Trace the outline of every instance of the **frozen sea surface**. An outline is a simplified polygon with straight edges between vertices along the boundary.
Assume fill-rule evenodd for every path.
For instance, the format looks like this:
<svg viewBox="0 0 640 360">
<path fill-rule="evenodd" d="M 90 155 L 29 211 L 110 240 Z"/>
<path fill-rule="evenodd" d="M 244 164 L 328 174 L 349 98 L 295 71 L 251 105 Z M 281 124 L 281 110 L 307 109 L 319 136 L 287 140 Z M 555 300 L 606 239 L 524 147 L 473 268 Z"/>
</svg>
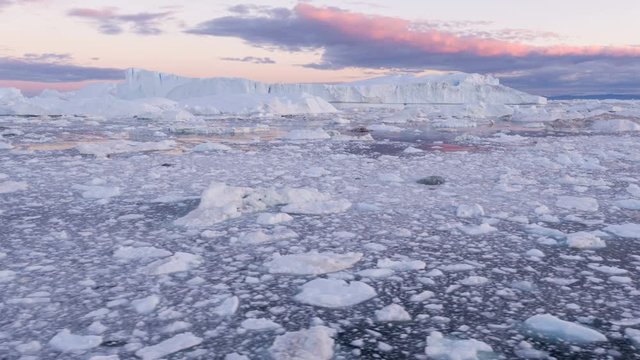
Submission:
<svg viewBox="0 0 640 360">
<path fill-rule="evenodd" d="M 443 127 L 432 121 L 397 123 L 376 127 L 394 111 L 380 108 L 348 109 L 333 115 L 249 118 L 201 118 L 177 124 L 159 120 L 68 117 L 0 117 L 1 154 L 0 159 L 0 257 L 0 359 L 75 359 L 106 358 L 228 359 L 354 359 L 453 358 L 455 353 L 474 358 L 638 359 L 637 331 L 640 327 L 640 210 L 634 205 L 640 198 L 640 135 L 628 124 L 592 128 L 593 120 L 558 121 L 534 128 L 508 122 L 480 123 L 475 127 Z M 198 208 L 201 194 L 213 183 L 222 184 L 241 195 L 216 202 L 215 213 L 234 214 L 222 221 L 198 222 L 207 226 L 181 226 L 176 221 Z M 416 183 L 427 176 L 441 176 L 446 183 L 432 186 Z"/>
</svg>

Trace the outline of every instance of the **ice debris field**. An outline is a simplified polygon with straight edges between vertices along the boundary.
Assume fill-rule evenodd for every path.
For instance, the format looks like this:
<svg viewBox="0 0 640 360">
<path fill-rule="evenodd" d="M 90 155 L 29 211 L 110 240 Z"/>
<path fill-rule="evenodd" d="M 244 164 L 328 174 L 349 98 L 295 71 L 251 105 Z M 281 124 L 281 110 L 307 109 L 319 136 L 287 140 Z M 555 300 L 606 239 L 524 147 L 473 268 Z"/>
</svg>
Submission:
<svg viewBox="0 0 640 360">
<path fill-rule="evenodd" d="M 132 69 L 121 84 L 99 84 L 71 93 L 48 92 L 29 98 L 10 88 L 0 91 L 0 359 L 293 359 L 638 359 L 640 340 L 640 101 L 550 101 L 505 87 L 489 76 L 461 74 L 384 78 L 342 85 L 265 84 L 239 79 L 192 79 Z"/>
</svg>

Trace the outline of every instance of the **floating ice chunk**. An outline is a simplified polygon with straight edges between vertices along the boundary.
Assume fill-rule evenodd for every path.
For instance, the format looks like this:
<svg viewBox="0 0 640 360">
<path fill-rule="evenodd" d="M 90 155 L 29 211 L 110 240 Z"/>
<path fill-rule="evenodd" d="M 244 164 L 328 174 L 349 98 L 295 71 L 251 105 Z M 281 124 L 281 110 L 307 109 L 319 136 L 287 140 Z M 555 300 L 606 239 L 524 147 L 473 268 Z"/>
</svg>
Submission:
<svg viewBox="0 0 640 360">
<path fill-rule="evenodd" d="M 247 213 L 265 210 L 267 207 L 282 204 L 290 204 L 283 208 L 283 211 L 293 213 L 305 213 L 320 214 L 345 211 L 351 204 L 345 200 L 338 200 L 332 201 L 328 195 L 321 193 L 315 189 L 301 188 L 295 188 L 271 189 L 239 187 L 229 186 L 223 183 L 213 182 L 202 194 L 199 206 L 185 216 L 176 220 L 175 224 L 180 225 L 198 227 L 210 226 L 228 219 L 235 218 Z"/>
<path fill-rule="evenodd" d="M 396 272 L 392 269 L 386 268 L 378 269 L 380 268 L 375 268 L 373 269 L 367 269 L 359 271 L 357 274 L 363 277 L 372 278 L 385 278 L 393 275 Z"/>
<path fill-rule="evenodd" d="M 73 188 L 77 190 L 82 191 L 82 197 L 86 199 L 104 199 L 120 195 L 121 191 L 119 187 L 113 187 L 93 185 L 74 185 Z"/>
<path fill-rule="evenodd" d="M 347 282 L 347 281 L 335 279 L 325 279 L 319 278 L 308 282 L 302 286 L 302 291 L 294 297 L 295 300 L 306 304 L 330 308 L 334 308 L 352 306 L 377 296 L 375 289 L 365 283 L 358 281 Z"/>
<path fill-rule="evenodd" d="M 467 225 L 469 226 L 462 225 L 458 227 L 461 231 L 468 235 L 475 236 L 482 235 L 494 232 L 498 230 L 498 229 L 488 224 L 484 223 L 483 224 L 477 225 Z"/>
<path fill-rule="evenodd" d="M 330 135 L 326 131 L 322 129 L 317 129 L 313 130 L 307 129 L 297 129 L 289 132 L 284 138 L 288 140 L 314 140 L 329 139 Z"/>
<path fill-rule="evenodd" d="M 206 142 L 195 146 L 190 150 L 193 152 L 203 152 L 224 151 L 228 151 L 232 150 L 232 148 L 226 145 L 218 143 Z"/>
<path fill-rule="evenodd" d="M 535 224 L 531 224 L 525 226 L 525 231 L 532 234 L 552 238 L 558 240 L 563 240 L 566 238 L 566 234 L 559 230 L 543 227 L 539 225 Z"/>
<path fill-rule="evenodd" d="M 590 232 L 577 232 L 575 233 L 567 234 L 566 241 L 567 246 L 571 248 L 584 249 L 597 249 L 606 247 L 606 242 L 599 237 L 594 234 Z"/>
<path fill-rule="evenodd" d="M 640 200 L 638 199 L 626 199 L 624 200 L 620 200 L 615 202 L 615 205 L 621 208 L 635 210 L 640 210 Z"/>
<path fill-rule="evenodd" d="M 626 337 L 630 339 L 636 347 L 640 347 L 640 330 L 635 329 L 631 328 L 627 328 L 626 330 L 625 328 L 625 333 Z"/>
<path fill-rule="evenodd" d="M 608 120 L 598 120 L 593 123 L 590 128 L 595 131 L 611 133 L 640 131 L 640 125 L 630 120 L 624 119 L 612 119 Z"/>
<path fill-rule="evenodd" d="M 477 217 L 484 216 L 485 214 L 484 210 L 481 205 L 477 204 L 470 205 L 466 204 L 462 204 L 457 207 L 456 212 L 456 217 L 467 218 L 472 218 Z"/>
<path fill-rule="evenodd" d="M 623 318 L 625 319 L 617 320 L 612 320 L 611 323 L 615 325 L 624 326 L 633 326 L 640 325 L 640 318 Z"/>
<path fill-rule="evenodd" d="M 424 150 L 410 146 L 403 150 L 403 153 L 410 154 L 414 154 L 423 153 L 424 151 Z"/>
<path fill-rule="evenodd" d="M 314 326 L 314 327 L 293 332 L 288 332 L 277 337 L 269 350 L 274 360 L 329 360 L 333 358 L 334 350 L 334 343 L 333 336 L 335 336 L 335 330 L 323 326 Z"/>
<path fill-rule="evenodd" d="M 317 275 L 344 270 L 351 267 L 362 258 L 362 253 L 348 253 L 344 254 L 326 253 L 308 252 L 310 253 L 283 255 L 285 256 L 277 256 L 265 264 L 270 273 L 280 273 L 300 275 Z"/>
<path fill-rule="evenodd" d="M 200 266 L 203 262 L 203 260 L 200 256 L 188 253 L 180 252 L 176 252 L 175 254 L 167 258 L 157 260 L 148 265 L 144 268 L 144 272 L 151 275 L 160 275 L 188 271 L 193 268 Z"/>
<path fill-rule="evenodd" d="M 593 198 L 589 197 L 560 196 L 556 200 L 556 206 L 561 208 L 581 211 L 590 212 L 594 212 L 598 210 L 599 206 L 597 200 Z"/>
<path fill-rule="evenodd" d="M 352 204 L 348 200 L 342 199 L 337 200 L 333 200 L 310 202 L 293 203 L 285 206 L 281 209 L 284 212 L 292 214 L 323 215 L 324 214 L 340 213 L 349 209 Z"/>
<path fill-rule="evenodd" d="M 411 321 L 411 317 L 409 313 L 400 305 L 396 304 L 390 304 L 380 309 L 375 311 L 375 316 L 377 321 L 390 322 Z"/>
<path fill-rule="evenodd" d="M 596 263 L 592 263 L 587 265 L 589 268 L 594 270 L 600 272 L 611 275 L 620 275 L 628 273 L 628 270 L 610 266 L 595 264 Z"/>
<path fill-rule="evenodd" d="M 290 221 L 294 218 L 285 213 L 260 213 L 257 218 L 257 223 L 263 225 L 272 225 Z"/>
<path fill-rule="evenodd" d="M 231 296 L 223 301 L 220 305 L 216 306 L 213 310 L 213 313 L 219 316 L 230 316 L 236 313 L 239 306 L 239 298 L 236 296 Z"/>
<path fill-rule="evenodd" d="M 439 360 L 479 360 L 493 352 L 493 350 L 491 346 L 483 342 L 474 339 L 464 340 L 448 339 L 444 337 L 442 333 L 434 331 L 427 337 L 427 345 L 425 349 L 425 353 L 430 359 Z"/>
<path fill-rule="evenodd" d="M 26 342 L 15 346 L 15 349 L 19 352 L 23 354 L 29 354 L 36 353 L 41 350 L 42 346 L 40 342 L 35 340 L 34 341 Z"/>
<path fill-rule="evenodd" d="M 207 226 L 240 216 L 243 210 L 248 210 L 253 205 L 257 205 L 261 210 L 266 205 L 251 204 L 247 198 L 252 189 L 241 187 L 234 187 L 221 183 L 213 182 L 209 186 L 202 194 L 199 206 L 185 216 L 176 220 L 174 224 L 189 226 Z"/>
<path fill-rule="evenodd" d="M 454 272 L 469 271 L 475 269 L 473 265 L 462 263 L 458 264 L 454 264 L 441 266 L 439 267 L 442 271 L 449 272 Z"/>
<path fill-rule="evenodd" d="M 531 332 L 535 335 L 543 338 L 571 343 L 584 343 L 601 342 L 608 341 L 604 335 L 597 331 L 582 325 L 562 320 L 550 314 L 542 314 L 531 317 L 524 321 L 525 329 Z"/>
<path fill-rule="evenodd" d="M 88 350 L 99 346 L 102 342 L 102 336 L 89 335 L 85 336 L 72 334 L 68 329 L 63 329 L 52 338 L 49 343 L 53 348 L 61 352 L 71 352 Z"/>
<path fill-rule="evenodd" d="M 627 238 L 640 238 L 640 224 L 632 223 L 625 223 L 627 224 L 612 225 L 608 226 L 603 229 L 605 231 L 613 234 L 620 237 Z"/>
<path fill-rule="evenodd" d="M 230 353 L 225 355 L 224 360 L 251 360 L 248 356 L 239 354 L 237 353 Z"/>
<path fill-rule="evenodd" d="M 13 149 L 13 146 L 9 143 L 1 141 L 0 142 L 0 150 L 8 150 Z"/>
<path fill-rule="evenodd" d="M 608 279 L 612 282 L 622 284 L 628 284 L 632 283 L 632 279 L 630 277 L 624 276 L 612 276 Z"/>
<path fill-rule="evenodd" d="M 468 286 L 475 286 L 484 285 L 488 283 L 489 279 L 485 277 L 479 276 L 470 276 L 460 281 L 460 284 Z"/>
<path fill-rule="evenodd" d="M 271 320 L 263 318 L 250 318 L 246 319 L 240 324 L 242 328 L 247 330 L 262 331 L 272 330 L 280 328 L 281 326 Z"/>
<path fill-rule="evenodd" d="M 138 299 L 131 301 L 131 306 L 140 314 L 147 314 L 153 311 L 160 302 L 160 297 L 154 294 L 144 298 Z"/>
<path fill-rule="evenodd" d="M 239 236 L 238 241 L 243 244 L 252 245 L 263 244 L 283 240 L 297 238 L 298 234 L 292 230 L 284 226 L 275 226 L 271 231 L 260 230 L 244 233 Z"/>
<path fill-rule="evenodd" d="M 525 255 L 529 257 L 534 257 L 541 258 L 545 256 L 545 255 L 541 250 L 537 249 L 531 249 L 526 252 Z"/>
<path fill-rule="evenodd" d="M 413 295 L 410 297 L 410 301 L 413 302 L 422 302 L 426 300 L 435 296 L 435 293 L 431 291 L 425 290 L 418 294 Z"/>
<path fill-rule="evenodd" d="M 377 261 L 377 266 L 380 268 L 386 268 L 398 271 L 404 271 L 421 270 L 426 267 L 425 261 L 408 259 L 408 258 L 395 261 L 388 258 L 384 258 L 386 259 L 381 259 Z"/>
<path fill-rule="evenodd" d="M 131 260 L 144 259 L 159 258 L 171 256 L 172 252 L 154 247 L 148 246 L 138 247 L 134 247 L 120 246 L 114 253 L 114 257 L 125 260 Z"/>
<path fill-rule="evenodd" d="M 0 194 L 11 193 L 19 191 L 23 191 L 28 189 L 28 184 L 25 182 L 7 181 L 3 181 L 5 182 L 0 182 Z"/>
<path fill-rule="evenodd" d="M 513 351 L 519 358 L 526 359 L 548 359 L 549 357 L 547 352 L 535 349 L 533 347 L 531 344 L 524 341 L 519 343 L 518 348 Z"/>
<path fill-rule="evenodd" d="M 14 271 L 10 270 L 0 270 L 0 283 L 4 282 L 8 282 L 14 280 L 16 276 L 16 274 Z"/>
<path fill-rule="evenodd" d="M 569 278 L 562 278 L 550 277 L 546 277 L 541 280 L 551 283 L 562 286 L 566 286 L 571 285 L 579 281 L 577 280 L 579 279 Z"/>
<path fill-rule="evenodd" d="M 76 148 L 81 154 L 93 155 L 99 158 L 105 158 L 109 155 L 116 154 L 135 152 L 164 151 L 173 149 L 177 144 L 174 140 L 165 140 L 158 142 L 138 142 L 122 140 L 111 140 L 106 142 L 96 143 L 86 143 L 77 145 Z"/>
<path fill-rule="evenodd" d="M 189 332 L 186 333 L 178 334 L 155 345 L 142 348 L 135 352 L 136 355 L 144 360 L 154 360 L 163 358 L 171 354 L 196 346 L 202 343 L 202 339 Z"/>
<path fill-rule="evenodd" d="M 626 189 L 628 193 L 635 197 L 640 197 L 640 186 L 639 186 L 636 184 L 629 184 Z"/>
</svg>

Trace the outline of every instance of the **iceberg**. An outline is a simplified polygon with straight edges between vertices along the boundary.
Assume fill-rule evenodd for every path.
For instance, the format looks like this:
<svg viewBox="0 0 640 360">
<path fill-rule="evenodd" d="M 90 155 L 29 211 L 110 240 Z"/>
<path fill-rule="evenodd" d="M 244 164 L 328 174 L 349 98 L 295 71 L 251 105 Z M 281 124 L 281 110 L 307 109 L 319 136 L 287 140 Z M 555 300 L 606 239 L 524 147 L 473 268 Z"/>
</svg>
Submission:
<svg viewBox="0 0 640 360">
<path fill-rule="evenodd" d="M 32 98 L 25 97 L 19 90 L 10 88 L 0 89 L 0 115 L 81 115 L 113 117 L 166 118 L 165 114 L 174 114 L 183 111 L 196 115 L 285 115 L 334 113 L 338 111 L 333 105 L 345 103 L 374 104 L 460 104 L 480 108 L 484 114 L 488 103 L 491 109 L 502 106 L 528 104 L 533 105 L 546 104 L 545 98 L 529 94 L 501 85 L 497 79 L 489 75 L 458 73 L 444 74 L 389 76 L 354 82 L 337 84 L 306 83 L 294 84 L 277 83 L 273 84 L 238 78 L 193 78 L 139 69 L 128 69 L 123 82 L 117 83 L 100 83 L 92 84 L 76 91 L 66 92 L 47 90 Z M 512 112 L 501 108 L 499 114 Z"/>
</svg>

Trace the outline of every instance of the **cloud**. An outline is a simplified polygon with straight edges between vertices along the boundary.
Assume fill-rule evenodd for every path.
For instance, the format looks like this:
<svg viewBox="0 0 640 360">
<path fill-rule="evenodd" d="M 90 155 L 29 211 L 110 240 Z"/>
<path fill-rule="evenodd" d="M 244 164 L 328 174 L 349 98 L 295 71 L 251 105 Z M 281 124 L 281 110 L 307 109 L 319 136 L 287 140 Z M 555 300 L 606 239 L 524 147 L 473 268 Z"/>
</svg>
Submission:
<svg viewBox="0 0 640 360">
<path fill-rule="evenodd" d="M 31 3 L 41 2 L 45 0 L 0 0 L 0 11 L 4 8 L 13 5 L 21 5 Z"/>
<path fill-rule="evenodd" d="M 543 93 L 551 91 L 551 87 L 542 87 L 533 76 L 543 73 L 542 69 L 552 69 L 555 74 L 561 73 L 565 75 L 580 74 L 579 79 L 566 86 L 558 81 L 552 82 L 556 89 L 564 86 L 567 90 L 581 83 L 593 86 L 613 86 L 605 78 L 608 74 L 588 71 L 602 68 L 603 63 L 613 64 L 608 68 L 622 76 L 631 74 L 640 58 L 640 47 L 569 46 L 564 45 L 536 46 L 527 43 L 537 39 L 558 39 L 559 35 L 548 32 L 539 32 L 517 29 L 507 29 L 495 31 L 474 31 L 474 23 L 413 22 L 399 18 L 366 15 L 331 7 L 318 7 L 305 3 L 300 3 L 292 9 L 255 7 L 251 6 L 240 7 L 236 6 L 234 14 L 209 20 L 187 31 L 192 34 L 233 37 L 240 38 L 255 46 L 272 47 L 288 51 L 322 50 L 321 61 L 303 66 L 319 69 L 338 69 L 350 67 L 381 69 L 430 69 L 503 74 L 509 74 L 508 81 L 525 89 L 538 89 Z M 581 73 L 573 69 L 579 64 Z"/>
<path fill-rule="evenodd" d="M 0 80 L 21 81 L 47 82 L 52 83 L 85 81 L 90 80 L 119 80 L 123 78 L 124 71 L 121 69 L 92 67 L 76 65 L 70 63 L 71 57 L 67 54 L 25 54 L 25 56 L 19 58 L 9 57 L 0 57 Z"/>
<path fill-rule="evenodd" d="M 174 13 L 172 10 L 161 12 L 146 12 L 127 14 L 120 13 L 117 8 L 109 7 L 100 9 L 84 8 L 76 8 L 69 10 L 68 15 L 88 20 L 96 25 L 99 31 L 104 34 L 114 35 L 129 31 L 142 35 L 158 35 L 162 33 L 161 25 L 164 21 L 169 20 Z"/>
<path fill-rule="evenodd" d="M 230 61 L 245 62 L 257 64 L 275 64 L 276 62 L 272 59 L 268 57 L 258 57 L 248 56 L 243 58 L 225 57 L 220 58 L 221 60 Z"/>
</svg>

